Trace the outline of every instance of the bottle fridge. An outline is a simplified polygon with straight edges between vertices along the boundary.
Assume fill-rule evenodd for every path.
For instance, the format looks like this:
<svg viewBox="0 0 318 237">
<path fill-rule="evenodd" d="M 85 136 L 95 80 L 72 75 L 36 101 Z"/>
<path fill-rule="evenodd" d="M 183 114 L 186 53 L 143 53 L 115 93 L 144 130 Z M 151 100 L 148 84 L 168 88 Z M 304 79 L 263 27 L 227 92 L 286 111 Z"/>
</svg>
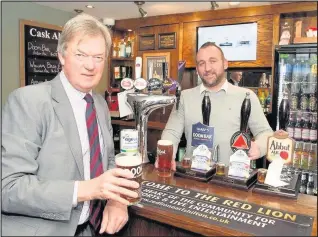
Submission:
<svg viewBox="0 0 318 237">
<path fill-rule="evenodd" d="M 316 178 L 317 172 L 317 44 L 294 44 L 296 45 L 275 46 L 275 59 L 274 78 L 271 121 L 271 126 L 274 130 L 278 130 L 284 128 L 296 142 L 292 165 L 292 169 L 302 173 L 302 176 L 307 177 L 314 175 Z M 289 105 L 289 111 L 287 126 L 281 126 L 279 119 L 279 107 L 283 97 L 288 97 Z M 302 185 L 305 194 L 307 186 L 307 182 Z M 317 190 L 316 185 L 315 190 Z"/>
</svg>

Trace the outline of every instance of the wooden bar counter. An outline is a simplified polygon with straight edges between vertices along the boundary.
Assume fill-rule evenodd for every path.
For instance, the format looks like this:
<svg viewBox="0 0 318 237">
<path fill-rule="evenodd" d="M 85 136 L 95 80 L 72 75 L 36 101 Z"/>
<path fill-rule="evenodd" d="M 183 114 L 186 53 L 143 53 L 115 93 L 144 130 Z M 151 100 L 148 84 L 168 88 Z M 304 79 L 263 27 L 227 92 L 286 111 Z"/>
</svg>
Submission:
<svg viewBox="0 0 318 237">
<path fill-rule="evenodd" d="M 145 206 L 133 206 L 129 207 L 129 223 L 117 234 L 128 236 L 193 236 L 197 235 L 218 236 L 240 236 L 253 235 L 250 233 L 245 233 L 238 231 L 200 221 L 196 221 L 185 215 L 180 215 L 154 207 L 143 205 Z M 270 209 L 279 209 L 285 212 L 295 213 L 314 217 L 313 226 L 311 235 L 317 236 L 317 197 L 307 195 L 299 194 L 298 199 L 294 200 L 275 196 L 265 195 L 254 193 L 250 190 L 248 192 L 208 183 L 200 182 L 194 180 L 173 176 L 169 178 L 162 178 L 158 177 L 154 166 L 150 164 L 145 164 L 143 170 L 143 180 L 170 185 L 199 192 L 211 194 L 221 197 L 232 199 L 242 202 L 260 205 Z M 267 228 L 271 228 L 269 225 Z"/>
</svg>

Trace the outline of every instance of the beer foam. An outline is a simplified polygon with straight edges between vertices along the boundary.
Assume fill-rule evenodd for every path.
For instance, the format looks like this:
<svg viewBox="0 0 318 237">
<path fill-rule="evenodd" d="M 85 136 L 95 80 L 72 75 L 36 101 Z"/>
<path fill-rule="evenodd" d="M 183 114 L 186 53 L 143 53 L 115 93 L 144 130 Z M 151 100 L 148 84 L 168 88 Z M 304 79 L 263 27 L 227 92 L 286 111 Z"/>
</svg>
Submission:
<svg viewBox="0 0 318 237">
<path fill-rule="evenodd" d="M 156 144 L 161 145 L 167 146 L 168 145 L 173 145 L 172 141 L 168 140 L 158 140 L 158 143 Z"/>
<path fill-rule="evenodd" d="M 116 165 L 124 167 L 133 166 L 137 166 L 143 163 L 140 156 L 127 155 L 123 155 L 121 156 L 117 156 L 115 159 L 115 161 Z"/>
</svg>

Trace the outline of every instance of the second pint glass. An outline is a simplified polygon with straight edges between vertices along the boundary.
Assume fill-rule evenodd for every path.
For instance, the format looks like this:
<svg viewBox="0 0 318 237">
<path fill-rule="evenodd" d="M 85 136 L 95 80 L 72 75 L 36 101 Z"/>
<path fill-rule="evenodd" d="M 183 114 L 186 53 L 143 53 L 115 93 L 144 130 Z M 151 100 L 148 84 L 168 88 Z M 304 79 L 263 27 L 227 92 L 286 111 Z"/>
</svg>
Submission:
<svg viewBox="0 0 318 237">
<path fill-rule="evenodd" d="M 158 170 L 158 175 L 161 177 L 170 177 L 171 175 L 171 164 L 173 153 L 173 145 L 172 141 L 168 140 L 159 140 L 157 144 L 157 148 Z"/>
<path fill-rule="evenodd" d="M 130 202 L 129 206 L 130 205 L 136 204 L 140 202 L 141 198 L 141 192 L 142 172 L 142 161 L 141 156 L 137 155 L 139 154 L 134 155 L 122 153 L 119 153 L 115 158 L 116 167 L 124 169 L 127 169 L 132 172 L 134 176 L 133 180 L 139 183 L 139 188 L 137 189 L 129 189 L 138 193 L 138 197 L 137 198 L 123 197 Z"/>
</svg>

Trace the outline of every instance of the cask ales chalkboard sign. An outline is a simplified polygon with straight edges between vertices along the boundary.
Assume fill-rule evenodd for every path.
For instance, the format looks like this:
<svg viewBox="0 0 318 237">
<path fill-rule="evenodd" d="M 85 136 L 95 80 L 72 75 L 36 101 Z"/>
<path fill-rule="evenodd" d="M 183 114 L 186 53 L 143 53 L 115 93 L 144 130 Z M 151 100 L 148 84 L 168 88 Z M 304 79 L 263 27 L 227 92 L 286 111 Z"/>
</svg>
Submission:
<svg viewBox="0 0 318 237">
<path fill-rule="evenodd" d="M 314 217 L 295 213 L 288 212 L 281 210 L 246 202 L 242 202 L 232 199 L 215 195 L 212 193 L 203 193 L 166 184 L 143 180 L 142 185 L 142 201 L 137 205 L 146 205 L 188 217 L 197 222 L 205 222 L 210 224 L 219 226 L 258 236 L 279 236 L 283 235 L 290 236 L 310 236 L 312 232 Z"/>
<path fill-rule="evenodd" d="M 33 22 L 35 21 L 20 20 L 20 85 L 23 86 L 35 84 L 51 80 L 61 71 L 61 66 L 58 59 L 57 50 L 57 46 L 59 37 L 63 27 L 43 23 Z"/>
</svg>

